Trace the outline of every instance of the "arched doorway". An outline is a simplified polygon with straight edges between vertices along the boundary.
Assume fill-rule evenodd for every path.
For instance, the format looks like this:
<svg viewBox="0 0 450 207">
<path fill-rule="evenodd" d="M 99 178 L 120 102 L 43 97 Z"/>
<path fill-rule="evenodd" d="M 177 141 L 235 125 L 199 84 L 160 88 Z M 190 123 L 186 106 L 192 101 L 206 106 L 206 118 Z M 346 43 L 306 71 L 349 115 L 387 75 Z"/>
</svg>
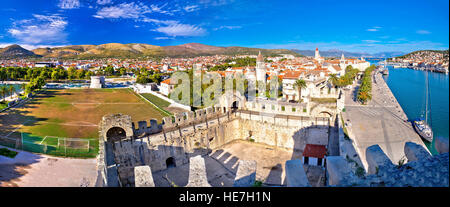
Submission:
<svg viewBox="0 0 450 207">
<path fill-rule="evenodd" d="M 176 167 L 175 159 L 172 157 L 168 157 L 170 158 L 166 159 L 166 164 L 167 168 L 172 168 Z"/>
<path fill-rule="evenodd" d="M 238 101 L 234 101 L 231 106 L 232 113 L 233 112 L 234 112 L 238 110 L 239 102 Z"/>
<path fill-rule="evenodd" d="M 109 129 L 106 134 L 107 140 L 107 141 L 114 142 L 121 140 L 126 138 L 126 133 L 124 129 L 119 127 L 113 127 Z"/>
<path fill-rule="evenodd" d="M 332 114 L 329 112 L 327 111 L 323 111 L 318 114 L 316 120 L 317 118 L 317 125 L 322 126 L 329 127 L 331 124 L 332 118 Z"/>
</svg>

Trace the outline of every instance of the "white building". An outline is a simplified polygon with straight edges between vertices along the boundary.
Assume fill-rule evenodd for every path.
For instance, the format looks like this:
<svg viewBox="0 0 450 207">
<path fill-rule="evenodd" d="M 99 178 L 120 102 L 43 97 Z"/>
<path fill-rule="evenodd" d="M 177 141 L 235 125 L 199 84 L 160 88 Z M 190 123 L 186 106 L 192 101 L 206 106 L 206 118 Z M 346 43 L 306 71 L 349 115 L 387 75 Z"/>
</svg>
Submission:
<svg viewBox="0 0 450 207">
<path fill-rule="evenodd" d="M 256 80 L 259 81 L 266 81 L 266 69 L 263 56 L 262 57 L 261 52 L 259 52 L 259 53 L 256 60 Z"/>
<path fill-rule="evenodd" d="M 174 89 L 176 84 L 172 82 L 170 78 L 168 79 L 167 79 L 161 82 L 160 87 L 160 91 L 163 95 L 168 96 L 169 96 L 169 95 L 173 90 Z"/>
</svg>

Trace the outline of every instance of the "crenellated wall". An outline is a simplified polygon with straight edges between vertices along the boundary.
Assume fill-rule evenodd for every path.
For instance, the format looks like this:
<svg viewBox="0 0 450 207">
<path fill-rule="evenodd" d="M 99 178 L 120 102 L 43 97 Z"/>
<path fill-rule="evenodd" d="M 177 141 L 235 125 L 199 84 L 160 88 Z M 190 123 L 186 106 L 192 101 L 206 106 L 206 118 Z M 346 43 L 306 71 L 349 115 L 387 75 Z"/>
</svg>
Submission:
<svg viewBox="0 0 450 207">
<path fill-rule="evenodd" d="M 308 112 L 303 112 L 303 107 L 307 104 L 283 104 L 283 109 L 270 107 L 266 110 L 243 107 L 253 102 L 240 103 L 243 108 L 235 109 L 217 106 L 201 109 L 191 112 L 175 113 L 173 117 L 164 117 L 162 123 L 158 124 L 156 120 L 133 122 L 129 116 L 120 114 L 105 116 L 100 124 L 100 136 L 104 143 L 101 144 L 103 154 L 98 158 L 103 170 L 102 175 L 113 180 L 115 175 L 118 184 L 111 186 L 134 186 L 134 174 L 136 166 L 149 166 L 152 172 L 157 172 L 168 168 L 169 158 L 176 167 L 189 163 L 190 158 L 197 155 L 205 155 L 209 152 L 235 140 L 246 140 L 292 150 L 303 150 L 305 144 L 303 139 L 307 134 L 307 129 L 328 127 L 332 118 L 326 117 L 310 117 Z M 125 131 L 126 136 L 118 139 L 108 137 L 108 130 L 119 127 Z M 262 103 L 256 103 L 259 107 L 263 104 L 271 104 L 270 100 Z M 285 110 L 292 111 L 293 107 L 295 113 L 281 113 Z M 107 157 L 111 162 L 106 164 Z"/>
<path fill-rule="evenodd" d="M 449 187 L 449 153 L 444 151 L 440 155 L 431 156 L 428 151 L 421 146 L 411 142 L 407 142 L 404 148 L 406 157 L 404 162 L 392 163 L 383 151 L 378 145 L 374 145 L 367 148 L 366 156 L 370 171 L 366 174 L 365 172 L 358 174 L 351 170 L 350 163 L 343 156 L 331 156 L 327 157 L 327 173 L 329 178 L 328 183 L 331 186 L 339 186 L 343 187 L 350 186 L 379 187 Z"/>
</svg>

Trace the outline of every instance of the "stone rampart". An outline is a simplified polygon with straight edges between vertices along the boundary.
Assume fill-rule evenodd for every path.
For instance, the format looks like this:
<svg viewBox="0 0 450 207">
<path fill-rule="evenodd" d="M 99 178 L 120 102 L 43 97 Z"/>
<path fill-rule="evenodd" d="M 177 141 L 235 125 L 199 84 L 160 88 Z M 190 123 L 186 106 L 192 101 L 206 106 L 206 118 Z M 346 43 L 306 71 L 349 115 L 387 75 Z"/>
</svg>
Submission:
<svg viewBox="0 0 450 207">
<path fill-rule="evenodd" d="M 340 156 L 331 156 L 327 157 L 327 173 L 329 177 L 328 182 L 330 186 L 343 186 L 386 187 L 449 187 L 449 153 L 447 152 L 432 156 L 422 146 L 409 142 L 405 143 L 405 153 L 407 157 L 407 163 L 400 162 L 396 164 L 392 163 L 378 145 L 374 145 L 367 148 L 367 154 L 366 158 L 369 165 L 369 170 L 368 174 L 362 174 L 356 175 L 349 167 L 349 162 Z"/>
</svg>

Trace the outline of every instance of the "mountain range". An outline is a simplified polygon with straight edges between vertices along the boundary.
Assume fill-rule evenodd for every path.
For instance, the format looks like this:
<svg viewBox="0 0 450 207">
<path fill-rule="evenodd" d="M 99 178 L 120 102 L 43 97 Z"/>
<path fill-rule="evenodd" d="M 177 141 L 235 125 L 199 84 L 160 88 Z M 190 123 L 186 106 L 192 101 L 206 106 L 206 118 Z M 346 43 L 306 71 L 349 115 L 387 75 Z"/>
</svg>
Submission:
<svg viewBox="0 0 450 207">
<path fill-rule="evenodd" d="M 25 49 L 18 45 L 11 45 L 9 46 L 4 48 L 0 48 L 0 59 L 19 58 L 34 57 L 38 57 L 36 54 L 30 51 Z"/>
<path fill-rule="evenodd" d="M 403 52 L 382 52 L 370 54 L 370 53 L 351 52 L 339 50 L 329 50 L 325 51 L 319 51 L 321 57 L 341 57 L 342 53 L 346 57 L 369 57 L 386 58 L 400 56 L 406 54 Z M 305 56 L 314 56 L 316 51 L 312 50 L 301 50 L 293 49 L 291 50 L 295 52 Z"/>
<path fill-rule="evenodd" d="M 2 49 L 0 49 L 0 58 L 24 58 L 29 57 L 56 58 L 79 59 L 104 58 L 134 58 L 157 57 L 190 57 L 216 55 L 257 55 L 259 51 L 265 56 L 274 56 L 284 54 L 289 54 L 297 56 L 301 56 L 301 55 L 293 51 L 285 49 L 263 49 L 232 46 L 234 47 L 222 47 L 212 46 L 196 43 L 191 43 L 174 46 L 158 46 L 146 44 L 142 44 L 134 43 L 130 44 L 110 43 L 109 44 L 95 45 L 77 45 L 48 48 L 39 48 L 29 51 L 17 45 L 12 45 Z"/>
</svg>

